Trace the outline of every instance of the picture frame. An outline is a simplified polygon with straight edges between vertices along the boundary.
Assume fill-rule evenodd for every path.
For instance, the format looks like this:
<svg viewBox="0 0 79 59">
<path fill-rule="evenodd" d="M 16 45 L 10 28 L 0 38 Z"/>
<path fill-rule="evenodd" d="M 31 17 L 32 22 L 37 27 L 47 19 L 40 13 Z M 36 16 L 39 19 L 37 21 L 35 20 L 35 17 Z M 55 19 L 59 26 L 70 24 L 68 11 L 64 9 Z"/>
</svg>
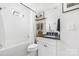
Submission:
<svg viewBox="0 0 79 59">
<path fill-rule="evenodd" d="M 62 11 L 63 13 L 72 11 L 78 9 L 79 9 L 79 3 L 62 3 Z"/>
</svg>

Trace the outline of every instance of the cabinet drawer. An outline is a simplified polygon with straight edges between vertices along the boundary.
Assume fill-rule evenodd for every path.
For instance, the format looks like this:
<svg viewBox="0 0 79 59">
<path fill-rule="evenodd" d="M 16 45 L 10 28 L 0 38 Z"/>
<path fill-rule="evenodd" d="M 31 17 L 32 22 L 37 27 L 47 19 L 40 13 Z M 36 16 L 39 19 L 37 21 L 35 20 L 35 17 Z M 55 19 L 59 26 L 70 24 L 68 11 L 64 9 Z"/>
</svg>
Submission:
<svg viewBox="0 0 79 59">
<path fill-rule="evenodd" d="M 38 55 L 41 56 L 52 56 L 56 55 L 56 47 L 45 42 L 38 42 Z"/>
<path fill-rule="evenodd" d="M 43 40 L 39 40 L 41 41 L 38 41 L 39 44 L 39 42 L 44 44 L 45 45 L 56 46 L 56 41 L 52 42 L 47 41 Z"/>
<path fill-rule="evenodd" d="M 50 47 L 48 46 L 55 47 L 56 47 L 56 44 L 51 44 L 47 42 L 40 41 L 39 40 L 38 45 L 41 44 L 45 47 Z"/>
<path fill-rule="evenodd" d="M 53 45 L 57 46 L 56 45 L 56 40 L 45 38 L 37 38 L 38 42 L 40 41 L 43 42 Z"/>
</svg>

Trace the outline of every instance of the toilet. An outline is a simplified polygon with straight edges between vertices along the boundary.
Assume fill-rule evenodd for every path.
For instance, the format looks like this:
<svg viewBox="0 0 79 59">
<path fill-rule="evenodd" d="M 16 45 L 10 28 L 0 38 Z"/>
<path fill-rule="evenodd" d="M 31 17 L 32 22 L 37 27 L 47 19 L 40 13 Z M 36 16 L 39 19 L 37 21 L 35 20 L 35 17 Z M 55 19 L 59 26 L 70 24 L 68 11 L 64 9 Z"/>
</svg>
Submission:
<svg viewBox="0 0 79 59">
<path fill-rule="evenodd" d="M 37 49 L 38 45 L 36 44 L 32 44 L 28 46 L 27 50 L 28 56 L 37 56 L 38 54 Z"/>
</svg>

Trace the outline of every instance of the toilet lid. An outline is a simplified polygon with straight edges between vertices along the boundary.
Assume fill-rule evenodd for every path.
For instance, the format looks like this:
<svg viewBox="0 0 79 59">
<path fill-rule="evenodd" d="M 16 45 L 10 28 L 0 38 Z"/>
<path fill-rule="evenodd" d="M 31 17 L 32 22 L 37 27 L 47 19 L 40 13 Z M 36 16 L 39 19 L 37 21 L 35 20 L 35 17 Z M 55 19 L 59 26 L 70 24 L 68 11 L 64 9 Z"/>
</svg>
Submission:
<svg viewBox="0 0 79 59">
<path fill-rule="evenodd" d="M 36 44 L 32 44 L 27 47 L 29 48 L 35 48 L 39 45 Z"/>
</svg>

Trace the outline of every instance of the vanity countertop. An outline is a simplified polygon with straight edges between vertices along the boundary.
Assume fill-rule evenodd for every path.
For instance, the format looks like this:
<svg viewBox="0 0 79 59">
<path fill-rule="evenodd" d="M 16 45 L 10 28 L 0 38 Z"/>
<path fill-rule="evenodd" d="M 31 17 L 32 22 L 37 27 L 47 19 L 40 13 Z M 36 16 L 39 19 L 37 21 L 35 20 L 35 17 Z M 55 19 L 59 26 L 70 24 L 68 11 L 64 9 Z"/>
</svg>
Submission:
<svg viewBox="0 0 79 59">
<path fill-rule="evenodd" d="M 56 40 L 60 40 L 60 39 L 53 37 L 40 37 L 42 38 L 46 38 Z"/>
</svg>

